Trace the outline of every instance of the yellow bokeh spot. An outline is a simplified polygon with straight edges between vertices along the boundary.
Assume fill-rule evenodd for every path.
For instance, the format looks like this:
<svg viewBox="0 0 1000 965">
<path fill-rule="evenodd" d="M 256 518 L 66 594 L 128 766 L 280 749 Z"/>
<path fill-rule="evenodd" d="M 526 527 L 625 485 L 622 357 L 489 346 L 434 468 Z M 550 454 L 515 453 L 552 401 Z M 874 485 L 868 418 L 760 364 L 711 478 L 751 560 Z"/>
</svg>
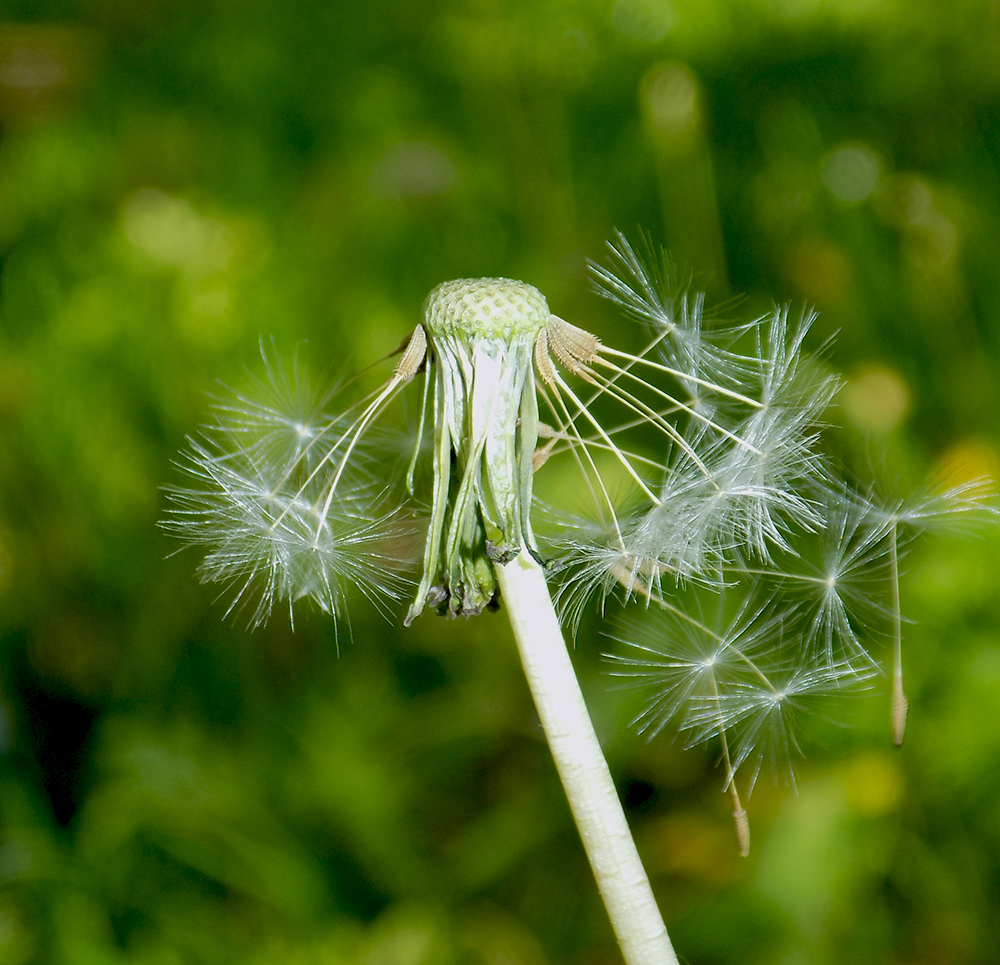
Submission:
<svg viewBox="0 0 1000 965">
<path fill-rule="evenodd" d="M 228 269 L 234 253 L 232 232 L 229 226 L 217 219 L 202 215 L 187 201 L 147 187 L 136 192 L 126 200 L 121 212 L 121 230 L 130 246 L 157 265 L 185 270 L 198 276 Z"/>
<path fill-rule="evenodd" d="M 856 204 L 869 197 L 878 187 L 880 176 L 880 162 L 873 150 L 864 144 L 851 144 L 839 147 L 829 153 L 824 160 L 822 167 L 822 178 L 830 192 L 841 201 L 848 204 Z"/>
<path fill-rule="evenodd" d="M 735 830 L 733 826 L 696 812 L 679 812 L 666 817 L 654 825 L 652 850 L 657 870 L 706 882 L 719 884 L 731 880 L 738 872 L 740 859 Z"/>
<path fill-rule="evenodd" d="M 677 19 L 672 5 L 664 0 L 617 0 L 612 9 L 611 17 L 614 25 L 621 34 L 633 40 L 652 43 L 663 39 L 676 24 Z"/>
<path fill-rule="evenodd" d="M 652 67 L 643 78 L 641 88 L 648 119 L 654 130 L 670 138 L 661 147 L 672 156 L 682 156 L 690 150 L 690 141 L 699 139 L 701 128 L 700 90 L 697 79 L 688 66 L 677 62 L 663 62 Z"/>
<path fill-rule="evenodd" d="M 850 292 L 853 274 L 851 265 L 845 252 L 832 241 L 822 238 L 807 238 L 792 249 L 786 257 L 784 267 L 786 277 L 800 296 L 820 306 L 829 307 L 841 304 Z"/>
<path fill-rule="evenodd" d="M 1000 479 L 1000 455 L 996 446 L 982 439 L 965 439 L 951 446 L 940 458 L 935 467 L 935 476 L 952 484 L 977 480 L 982 480 L 996 484 Z"/>
<path fill-rule="evenodd" d="M 865 368 L 849 381 L 840 396 L 841 405 L 848 418 L 858 428 L 865 432 L 883 435 L 891 432 L 898 427 L 910 409 L 910 393 L 901 375 L 887 366 L 876 365 Z"/>
<path fill-rule="evenodd" d="M 879 751 L 867 751 L 849 760 L 843 767 L 842 774 L 846 792 L 847 803 L 854 812 L 869 817 L 874 817 L 888 813 L 896 808 L 904 794 L 904 778 L 897 763 L 890 753 Z"/>
</svg>

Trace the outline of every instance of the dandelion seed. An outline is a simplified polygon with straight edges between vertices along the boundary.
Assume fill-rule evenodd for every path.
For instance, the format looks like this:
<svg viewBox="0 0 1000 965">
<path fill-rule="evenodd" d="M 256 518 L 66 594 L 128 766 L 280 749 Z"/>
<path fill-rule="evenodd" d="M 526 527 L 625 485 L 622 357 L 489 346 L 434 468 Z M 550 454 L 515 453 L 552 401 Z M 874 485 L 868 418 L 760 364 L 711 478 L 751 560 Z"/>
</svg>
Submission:
<svg viewBox="0 0 1000 965">
<path fill-rule="evenodd" d="M 859 632 L 862 627 L 869 634 L 892 618 L 892 608 L 879 600 L 878 593 L 890 578 L 889 563 L 892 525 L 875 506 L 859 494 L 830 490 L 819 505 L 824 527 L 808 541 L 817 545 L 816 553 L 808 553 L 800 542 L 800 553 L 786 554 L 781 563 L 768 569 L 735 571 L 759 578 L 779 591 L 787 593 L 791 605 L 799 609 L 805 621 L 803 643 L 808 652 L 822 657 L 830 666 L 841 660 L 857 660 L 862 666 L 872 662 Z"/>
<path fill-rule="evenodd" d="M 895 507 L 883 511 L 888 518 L 917 533 L 944 526 L 949 532 L 960 531 L 962 527 L 977 526 L 996 519 L 1000 511 L 995 504 L 996 491 L 994 481 L 984 478 L 976 478 L 940 487 L 931 487 L 924 492 L 915 494 Z"/>
<path fill-rule="evenodd" d="M 902 654 L 902 625 L 899 582 L 899 544 L 909 530 L 910 535 L 948 523 L 952 529 L 995 518 L 998 510 L 988 502 L 993 495 L 991 485 L 985 479 L 974 479 L 947 487 L 938 492 L 930 491 L 917 495 L 891 509 L 880 511 L 888 530 L 893 623 L 891 723 L 894 744 L 900 746 L 904 740 L 908 707 L 908 702 L 903 685 Z"/>
</svg>

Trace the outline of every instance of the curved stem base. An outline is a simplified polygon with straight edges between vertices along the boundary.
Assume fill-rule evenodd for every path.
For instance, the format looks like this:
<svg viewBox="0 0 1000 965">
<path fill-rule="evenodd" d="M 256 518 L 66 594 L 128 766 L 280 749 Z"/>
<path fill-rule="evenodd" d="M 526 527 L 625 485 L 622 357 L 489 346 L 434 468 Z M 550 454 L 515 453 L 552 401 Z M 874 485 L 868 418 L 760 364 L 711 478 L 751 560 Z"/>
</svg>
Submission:
<svg viewBox="0 0 1000 965">
<path fill-rule="evenodd" d="M 586 707 L 540 565 L 525 552 L 508 564 L 495 569 L 533 698 L 574 817 L 627 965 L 677 965 L 677 960 L 633 840 L 609 770 Z"/>
</svg>

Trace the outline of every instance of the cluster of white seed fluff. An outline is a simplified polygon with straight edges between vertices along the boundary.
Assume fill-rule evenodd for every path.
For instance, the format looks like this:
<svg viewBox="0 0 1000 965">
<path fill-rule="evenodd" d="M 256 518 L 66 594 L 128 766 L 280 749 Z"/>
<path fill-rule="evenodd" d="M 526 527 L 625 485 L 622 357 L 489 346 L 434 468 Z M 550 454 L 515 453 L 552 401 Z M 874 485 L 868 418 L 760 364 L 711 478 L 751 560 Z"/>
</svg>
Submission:
<svg viewBox="0 0 1000 965">
<path fill-rule="evenodd" d="M 331 417 L 315 394 L 297 363 L 290 374 L 262 351 L 266 377 L 256 380 L 245 394 L 232 393 L 215 405 L 216 422 L 190 443 L 180 465 L 192 483 L 169 489 L 173 509 L 164 523 L 166 530 L 207 551 L 198 569 L 203 582 L 218 582 L 232 590 L 229 609 L 245 611 L 251 629 L 265 622 L 277 602 L 287 602 L 291 619 L 293 603 L 307 598 L 333 617 L 345 613 L 346 593 L 357 588 L 381 608 L 399 596 L 403 586 L 399 562 L 386 549 L 400 532 L 399 516 L 372 470 L 370 453 L 351 445 L 360 416 L 351 412 Z"/>
<path fill-rule="evenodd" d="M 609 247 L 610 263 L 593 269 L 598 290 L 648 335 L 641 351 L 626 353 L 551 313 L 542 293 L 522 282 L 496 278 L 450 281 L 433 290 L 388 382 L 346 411 L 330 411 L 334 393 L 314 401 L 298 369 L 290 376 L 265 358 L 266 378 L 216 406 L 216 423 L 191 444 L 183 462 L 192 483 L 172 491 L 174 507 L 166 526 L 179 537 L 206 548 L 201 577 L 236 587 L 234 605 L 247 606 L 252 625 L 265 619 L 276 602 L 308 598 L 333 615 L 342 614 L 345 591 L 357 587 L 382 606 L 401 596 L 399 520 L 429 503 L 422 571 L 405 621 L 409 623 L 427 606 L 447 615 L 472 615 L 497 602 L 496 568 L 525 551 L 548 567 L 565 624 L 576 626 L 589 601 L 612 593 L 641 604 L 617 631 L 611 671 L 646 694 L 636 725 L 652 733 L 675 723 L 692 743 L 715 739 L 738 814 L 735 773 L 746 765 L 752 782 L 762 762 L 785 767 L 794 755 L 797 722 L 818 700 L 864 684 L 877 672 L 869 641 L 888 638 L 893 655 L 894 733 L 901 742 L 905 717 L 900 658 L 899 556 L 905 540 L 940 518 L 989 512 L 981 485 L 961 485 L 909 505 L 886 506 L 842 481 L 822 449 L 821 428 L 838 383 L 803 347 L 813 317 L 792 321 L 784 308 L 747 325 L 708 326 L 702 299 L 677 290 L 666 257 L 618 236 Z M 393 504 L 378 471 L 377 417 L 409 383 L 423 380 L 419 435 L 407 479 L 410 495 Z M 575 463 L 577 474 L 564 512 L 556 492 L 540 508 L 532 488 L 559 458 Z M 429 493 L 413 485 L 421 459 L 432 465 Z"/>
</svg>

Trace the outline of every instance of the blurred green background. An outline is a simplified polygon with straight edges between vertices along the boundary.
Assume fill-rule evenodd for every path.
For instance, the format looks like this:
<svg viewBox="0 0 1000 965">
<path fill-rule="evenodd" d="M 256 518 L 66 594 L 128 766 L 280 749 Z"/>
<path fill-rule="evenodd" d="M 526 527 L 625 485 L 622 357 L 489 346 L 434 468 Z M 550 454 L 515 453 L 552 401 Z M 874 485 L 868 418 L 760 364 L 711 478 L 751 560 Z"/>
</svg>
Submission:
<svg viewBox="0 0 1000 965">
<path fill-rule="evenodd" d="M 5 0 L 0 22 L 0 963 L 291 963 L 596 965 L 620 960 L 540 733 L 502 615 L 450 623 L 427 615 L 403 631 L 360 603 L 336 639 L 331 621 L 304 613 L 292 634 L 283 613 L 251 636 L 194 579 L 195 559 L 157 530 L 176 452 L 207 413 L 207 392 L 256 368 L 261 334 L 289 358 L 296 348 L 321 378 L 347 373 L 391 352 L 415 324 L 424 294 L 444 278 L 505 274 L 538 285 L 558 314 L 609 336 L 614 314 L 590 294 L 585 265 L 617 228 L 646 227 L 690 268 L 730 317 L 749 317 L 779 300 L 820 309 L 813 346 L 839 331 L 831 362 L 848 377 L 830 442 L 853 472 L 902 494 L 940 473 L 997 475 L 1000 290 L 1000 3 L 842 0 L 521 0 L 321 2 L 317 0 Z M 750 802 L 754 850 L 740 860 L 713 752 L 630 735 L 628 702 L 601 671 L 601 620 L 585 624 L 574 655 L 676 947 L 688 963 L 994 963 L 1000 924 L 1000 573 L 997 534 L 921 542 L 909 553 L 903 595 L 911 718 L 905 747 L 891 748 L 885 691 L 849 705 L 851 727 L 821 726 L 800 765 L 798 793 L 762 777 Z"/>
</svg>

